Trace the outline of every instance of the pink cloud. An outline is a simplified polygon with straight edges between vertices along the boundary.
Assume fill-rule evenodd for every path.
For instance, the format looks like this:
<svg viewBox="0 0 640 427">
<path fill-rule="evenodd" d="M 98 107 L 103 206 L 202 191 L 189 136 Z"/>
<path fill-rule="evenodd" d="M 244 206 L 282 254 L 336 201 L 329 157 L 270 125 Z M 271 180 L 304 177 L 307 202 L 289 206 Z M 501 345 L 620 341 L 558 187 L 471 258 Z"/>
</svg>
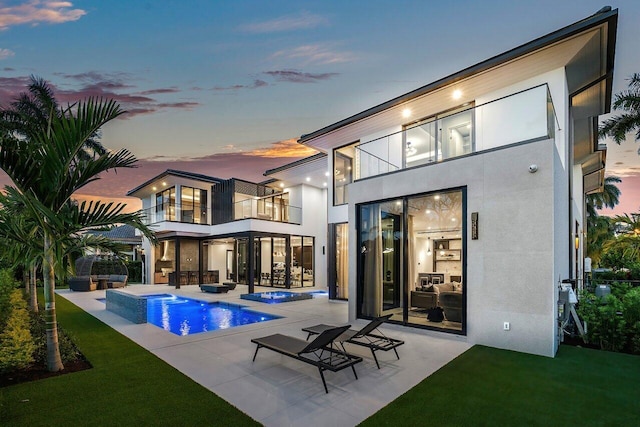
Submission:
<svg viewBox="0 0 640 427">
<path fill-rule="evenodd" d="M 88 13 L 81 9 L 70 9 L 74 6 L 71 2 L 61 1 L 48 1 L 32 0 L 25 3 L 12 6 L 0 7 L 0 30 L 6 30 L 12 26 L 29 24 L 36 25 L 43 23 L 54 24 L 58 24 L 77 20 Z"/>
<path fill-rule="evenodd" d="M 67 80 L 72 80 L 81 83 L 81 88 L 67 89 L 53 83 L 49 82 L 57 99 L 61 104 L 72 103 L 91 97 L 111 99 L 119 103 L 127 112 L 121 119 L 131 118 L 136 115 L 149 114 L 165 109 L 178 109 L 191 110 L 201 105 L 194 101 L 186 101 L 160 102 L 149 95 L 180 92 L 178 88 L 160 88 L 137 92 L 131 91 L 136 87 L 126 82 L 131 77 L 124 73 L 109 73 L 105 74 L 92 71 L 82 73 L 76 74 L 68 74 L 56 73 L 55 75 Z M 6 105 L 27 89 L 30 78 L 24 76 L 7 78 L 0 77 L 0 105 Z"/>
</svg>

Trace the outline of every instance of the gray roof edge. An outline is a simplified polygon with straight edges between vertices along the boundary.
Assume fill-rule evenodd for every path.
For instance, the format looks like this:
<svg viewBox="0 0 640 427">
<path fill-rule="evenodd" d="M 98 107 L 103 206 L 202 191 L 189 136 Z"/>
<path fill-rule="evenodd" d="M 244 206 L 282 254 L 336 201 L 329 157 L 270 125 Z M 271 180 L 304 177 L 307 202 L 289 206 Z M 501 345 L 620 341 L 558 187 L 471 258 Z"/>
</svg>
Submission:
<svg viewBox="0 0 640 427">
<path fill-rule="evenodd" d="M 126 196 L 130 196 L 141 189 L 155 181 L 169 175 L 203 181 L 213 183 L 224 181 L 222 179 L 202 174 L 195 173 L 184 171 L 172 169 L 168 169 L 161 173 L 139 185 L 133 189 L 127 192 Z"/>
<path fill-rule="evenodd" d="M 272 174 L 286 170 L 300 165 L 320 159 L 325 158 L 328 154 L 321 152 L 315 154 L 311 156 L 306 157 L 275 168 L 270 169 L 264 172 L 263 176 L 268 176 Z"/>
<path fill-rule="evenodd" d="M 400 104 L 481 72 L 543 48 L 579 33 L 607 22 L 612 23 L 615 31 L 609 31 L 609 43 L 608 48 L 612 48 L 610 35 L 614 35 L 613 48 L 615 48 L 615 38 L 617 22 L 618 9 L 608 10 L 608 7 L 604 7 L 594 14 L 581 20 L 490 58 L 426 85 L 361 112 L 311 133 L 302 135 L 297 142 L 303 144 L 322 135 L 326 134 Z"/>
</svg>

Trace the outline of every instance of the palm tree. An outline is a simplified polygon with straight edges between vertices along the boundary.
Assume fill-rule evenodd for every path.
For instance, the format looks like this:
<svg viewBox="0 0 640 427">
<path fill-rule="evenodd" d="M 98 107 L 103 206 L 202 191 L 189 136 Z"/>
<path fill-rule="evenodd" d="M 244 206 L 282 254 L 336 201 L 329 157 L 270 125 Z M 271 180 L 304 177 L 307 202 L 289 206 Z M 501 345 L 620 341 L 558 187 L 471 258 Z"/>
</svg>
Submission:
<svg viewBox="0 0 640 427">
<path fill-rule="evenodd" d="M 599 265 L 604 250 L 614 238 L 614 233 L 610 218 L 606 216 L 596 216 L 590 218 L 588 222 L 587 243 L 587 256 L 591 258 L 594 265 Z"/>
<path fill-rule="evenodd" d="M 87 156 L 87 143 L 93 140 L 103 125 L 124 113 L 114 101 L 91 98 L 63 108 L 58 107 L 46 83 L 33 77 L 28 93 L 38 93 L 36 108 L 23 110 L 15 106 L 23 106 L 19 98 L 12 108 L 3 110 L 0 122 L 0 166 L 9 176 L 16 188 L 9 187 L 8 191 L 24 205 L 25 215 L 35 221 L 42 234 L 43 271 L 47 344 L 47 363 L 49 371 L 58 371 L 63 369 L 59 351 L 55 305 L 55 270 L 61 266 L 65 251 L 58 243 L 87 228 L 104 226 L 118 223 L 129 224 L 141 230 L 145 236 L 155 241 L 154 233 L 142 223 L 142 215 L 121 213 L 126 205 L 100 202 L 83 203 L 79 206 L 69 202 L 73 194 L 86 185 L 98 179 L 101 173 L 115 168 L 134 167 L 136 159 L 130 152 L 124 149 L 114 152 L 91 151 Z"/>
<path fill-rule="evenodd" d="M 589 194 L 586 198 L 586 209 L 588 217 L 594 217 L 598 216 L 597 211 L 606 207 L 612 209 L 619 203 L 619 199 L 621 192 L 616 185 L 622 181 L 619 177 L 613 176 L 609 176 L 605 178 L 603 191 L 598 193 Z"/>
<path fill-rule="evenodd" d="M 624 257 L 636 262 L 640 261 L 640 213 L 619 215 L 611 219 L 617 226 L 617 230 L 619 234 L 614 244 L 620 248 Z"/>
<path fill-rule="evenodd" d="M 614 110 L 622 110 L 624 113 L 604 121 L 599 131 L 600 137 L 603 138 L 609 136 L 618 144 L 625 140 L 626 136 L 629 132 L 636 131 L 635 140 L 640 140 L 640 73 L 634 73 L 630 79 L 627 91 L 623 91 L 615 95 L 615 99 L 613 104 Z M 640 147 L 637 152 L 640 154 Z"/>
</svg>

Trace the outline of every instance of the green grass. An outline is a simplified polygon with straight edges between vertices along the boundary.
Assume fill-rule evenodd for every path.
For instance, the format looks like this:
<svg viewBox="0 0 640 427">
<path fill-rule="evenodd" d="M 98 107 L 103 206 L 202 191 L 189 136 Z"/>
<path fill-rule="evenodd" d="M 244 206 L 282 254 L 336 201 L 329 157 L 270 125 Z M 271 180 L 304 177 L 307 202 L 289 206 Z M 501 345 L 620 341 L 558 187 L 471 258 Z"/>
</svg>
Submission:
<svg viewBox="0 0 640 427">
<path fill-rule="evenodd" d="M 176 426 L 199 425 L 226 425 L 241 426 L 258 424 L 244 413 L 187 377 L 149 352 L 61 297 L 56 297 L 56 305 L 59 323 L 70 332 L 80 349 L 93 366 L 92 369 L 33 382 L 20 384 L 0 389 L 0 426 L 48 426 L 63 425 L 74 426 L 89 425 L 93 426 L 166 425 Z M 213 362 L 211 366 L 203 366 L 202 369 L 214 369 Z"/>
<path fill-rule="evenodd" d="M 365 426 L 429 425 L 442 426 L 571 426 L 638 426 L 640 422 L 640 357 L 562 345 L 555 359 L 479 346 L 475 346 L 429 377 L 361 424 Z"/>
<path fill-rule="evenodd" d="M 566 346 L 562 346 L 554 359 L 479 346 L 475 346 L 365 421 L 364 426 L 434 425 L 549 426 L 563 425 L 598 426 L 636 426 L 640 417 L 640 357 Z M 256 425 L 255 421 L 136 344 L 59 296 L 57 302 L 58 318 L 62 326 L 73 335 L 81 350 L 95 367 L 89 370 L 0 389 L 0 426 L 109 425 L 231 425 L 235 426 Z"/>
</svg>

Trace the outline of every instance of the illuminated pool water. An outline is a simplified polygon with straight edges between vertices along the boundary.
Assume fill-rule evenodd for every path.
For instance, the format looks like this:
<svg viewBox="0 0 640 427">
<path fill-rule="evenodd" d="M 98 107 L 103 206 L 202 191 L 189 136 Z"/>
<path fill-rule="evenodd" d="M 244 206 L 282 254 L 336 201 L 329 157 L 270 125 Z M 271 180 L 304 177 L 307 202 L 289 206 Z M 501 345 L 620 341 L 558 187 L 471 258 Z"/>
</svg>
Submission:
<svg viewBox="0 0 640 427">
<path fill-rule="evenodd" d="M 223 329 L 276 319 L 282 317 L 248 309 L 242 305 L 223 302 L 209 302 L 191 299 L 168 294 L 147 295 L 147 322 L 181 336 Z"/>
<path fill-rule="evenodd" d="M 285 291 L 270 291 L 266 292 L 262 292 L 247 294 L 243 294 L 239 297 L 242 299 L 267 303 L 271 304 L 278 303 L 311 299 L 314 297 L 309 293 L 300 293 Z"/>
</svg>

